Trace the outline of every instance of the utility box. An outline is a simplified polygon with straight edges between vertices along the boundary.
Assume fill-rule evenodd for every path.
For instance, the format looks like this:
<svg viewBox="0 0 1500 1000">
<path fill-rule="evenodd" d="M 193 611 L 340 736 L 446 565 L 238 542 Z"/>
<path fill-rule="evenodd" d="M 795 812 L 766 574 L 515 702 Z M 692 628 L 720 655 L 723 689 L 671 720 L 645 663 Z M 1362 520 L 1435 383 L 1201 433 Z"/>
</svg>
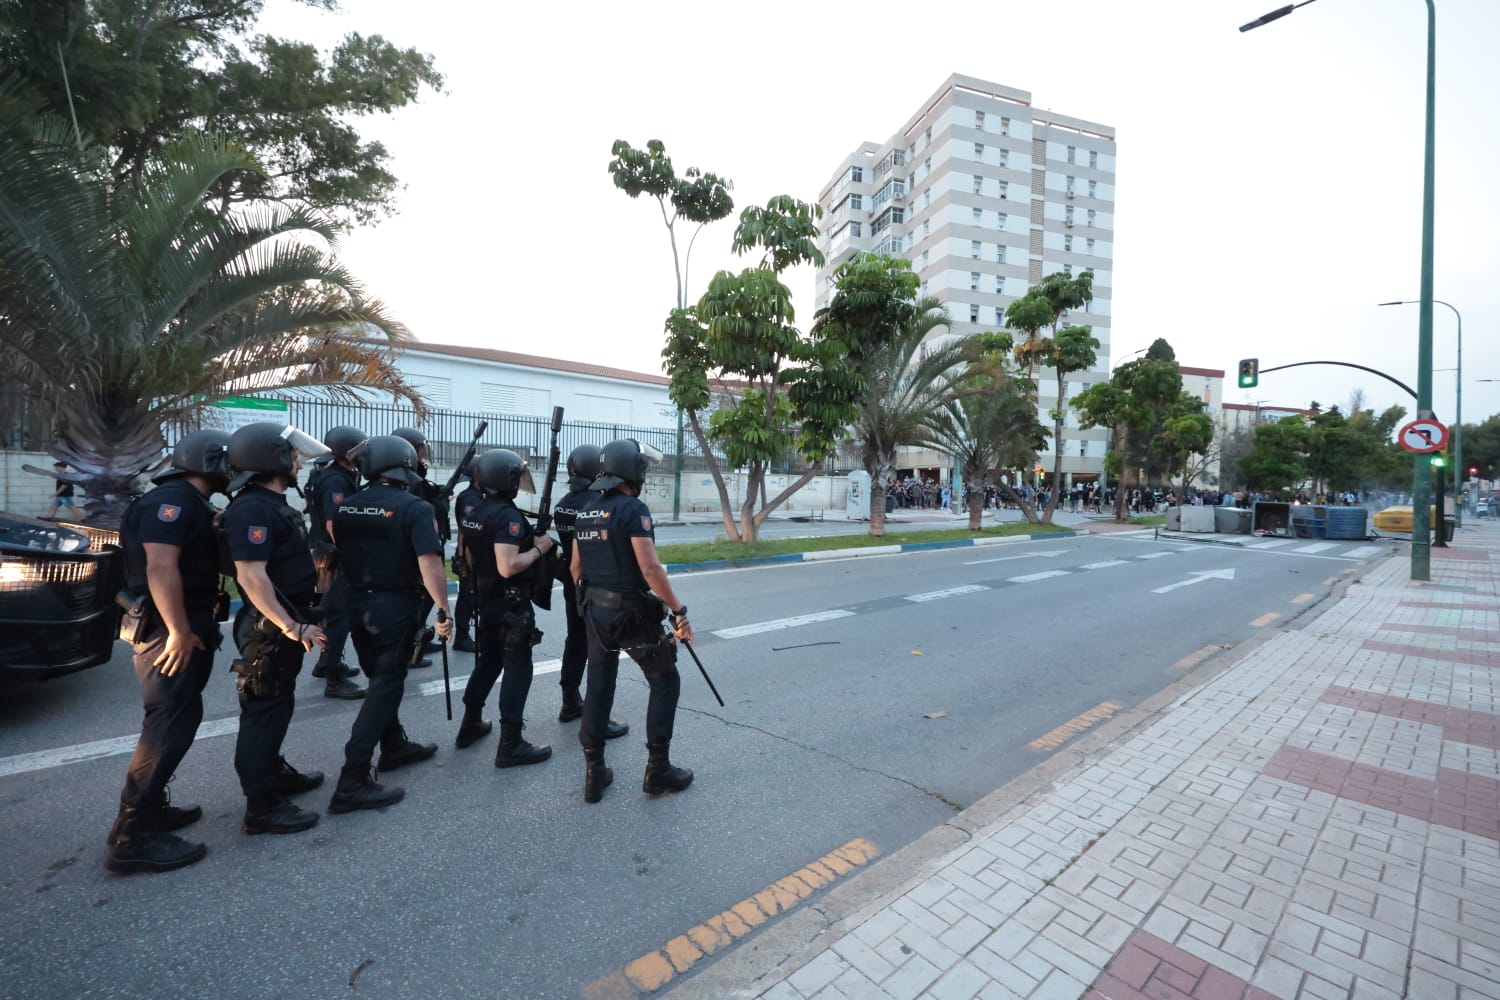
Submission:
<svg viewBox="0 0 1500 1000">
<path fill-rule="evenodd" d="M 1236 534 L 1250 534 L 1253 512 L 1249 509 L 1220 506 L 1213 509 L 1215 525 L 1214 529 L 1217 533 Z"/>
<path fill-rule="evenodd" d="M 1213 533 L 1215 529 L 1215 519 L 1214 508 L 1205 506 L 1184 506 L 1179 508 L 1181 529 L 1185 532 Z"/>
<path fill-rule="evenodd" d="M 870 513 L 870 498 L 871 478 L 867 471 L 857 470 L 849 473 L 847 479 L 846 516 L 852 520 L 868 520 Z"/>
</svg>

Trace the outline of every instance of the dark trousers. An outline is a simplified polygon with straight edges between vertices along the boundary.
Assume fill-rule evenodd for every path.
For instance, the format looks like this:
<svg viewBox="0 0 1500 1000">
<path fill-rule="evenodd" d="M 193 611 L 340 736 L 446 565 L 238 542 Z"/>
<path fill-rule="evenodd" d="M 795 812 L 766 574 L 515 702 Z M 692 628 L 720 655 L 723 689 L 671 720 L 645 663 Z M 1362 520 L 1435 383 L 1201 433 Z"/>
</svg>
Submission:
<svg viewBox="0 0 1500 1000">
<path fill-rule="evenodd" d="M 220 634 L 210 608 L 189 615 L 190 627 L 207 648 L 193 651 L 184 667 L 171 677 L 163 676 L 154 663 L 164 649 L 167 633 L 162 626 L 145 642 L 134 646 L 134 666 L 141 688 L 144 716 L 140 735 L 129 765 L 121 799 L 123 805 L 135 808 L 156 806 L 165 801 L 165 788 L 193 742 L 203 714 L 202 694 L 211 673 Z"/>
<path fill-rule="evenodd" d="M 460 579 L 458 593 L 454 606 L 455 636 L 469 635 L 475 610 L 473 594 L 466 580 Z"/>
<path fill-rule="evenodd" d="M 349 587 L 342 573 L 335 572 L 332 578 L 328 593 L 324 595 L 321 604 L 327 609 L 323 625 L 327 642 L 317 662 L 317 669 L 325 670 L 329 680 L 336 680 L 339 673 L 338 665 L 344 659 L 346 646 L 350 633 L 350 626 L 348 605 L 349 597 Z"/>
<path fill-rule="evenodd" d="M 376 744 L 399 726 L 399 713 L 408 667 L 416 640 L 415 631 L 418 626 L 418 597 L 415 592 L 350 591 L 351 636 L 361 667 L 369 679 L 366 698 L 362 700 L 345 749 L 345 771 L 369 770 Z"/>
<path fill-rule="evenodd" d="M 562 583 L 567 626 L 567 632 L 561 657 L 560 686 L 566 691 L 576 691 L 583 683 L 588 654 L 588 643 L 587 628 L 577 602 L 577 589 L 570 573 L 565 573 Z"/>
<path fill-rule="evenodd" d="M 477 713 L 482 709 L 498 677 L 500 681 L 499 712 L 501 723 L 521 723 L 533 676 L 533 660 L 531 638 L 534 619 L 529 615 L 522 615 L 519 622 L 508 625 L 502 624 L 498 618 L 481 618 L 475 638 L 478 649 L 475 668 L 470 677 L 463 696 L 463 705 Z"/>
<path fill-rule="evenodd" d="M 649 687 L 646 727 L 647 744 L 667 744 L 672 740 L 676 708 L 680 693 L 680 676 L 676 667 L 676 644 L 658 622 L 650 632 L 630 641 L 625 650 L 641 669 Z M 585 612 L 587 631 L 587 683 L 579 739 L 585 749 L 601 748 L 605 745 L 604 732 L 610 716 L 616 687 L 620 648 L 613 649 L 600 637 L 601 627 L 608 635 L 611 613 L 591 609 Z"/>
<path fill-rule="evenodd" d="M 296 678 L 300 671 L 305 650 L 301 644 L 278 635 L 272 641 L 271 654 L 275 679 L 275 691 L 258 697 L 245 692 L 240 695 L 240 723 L 234 759 L 235 769 L 247 800 L 254 805 L 277 799 L 276 786 L 282 747 L 294 709 Z"/>
</svg>

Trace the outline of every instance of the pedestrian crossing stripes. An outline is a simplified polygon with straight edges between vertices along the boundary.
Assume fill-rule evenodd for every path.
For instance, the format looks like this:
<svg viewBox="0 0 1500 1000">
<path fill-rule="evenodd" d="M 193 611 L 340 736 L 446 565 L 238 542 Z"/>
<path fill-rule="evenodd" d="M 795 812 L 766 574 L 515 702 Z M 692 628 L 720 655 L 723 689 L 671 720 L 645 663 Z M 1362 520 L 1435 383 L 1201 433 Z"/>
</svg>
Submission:
<svg viewBox="0 0 1500 1000">
<path fill-rule="evenodd" d="M 1366 545 L 1340 553 L 1342 557 L 1353 559 L 1365 559 L 1379 554 L 1385 551 L 1383 547 L 1375 545 Z"/>
<path fill-rule="evenodd" d="M 1068 575 L 1069 571 L 1063 570 L 1052 570 L 1010 578 L 1009 577 L 1008 582 L 1015 583 L 1029 583 L 1055 577 Z"/>
<path fill-rule="evenodd" d="M 1128 560 L 1109 560 L 1105 561 L 1086 564 L 1081 565 L 1079 568 L 1085 570 L 1093 570 L 1107 568 L 1120 565 L 1125 565 Z"/>
<path fill-rule="evenodd" d="M 949 597 L 990 590 L 987 586 L 975 584 L 955 587 L 942 590 L 905 596 L 905 600 L 916 603 L 923 603 L 943 599 Z"/>
<path fill-rule="evenodd" d="M 1329 542 L 1325 541 L 1311 544 L 1290 550 L 1294 552 L 1308 554 L 1323 552 L 1338 547 L 1339 542 Z"/>
<path fill-rule="evenodd" d="M 1268 549 L 1280 547 L 1292 544 L 1298 540 L 1286 538 L 1288 539 L 1274 539 L 1257 543 L 1247 546 L 1248 548 L 1257 549 Z"/>
</svg>

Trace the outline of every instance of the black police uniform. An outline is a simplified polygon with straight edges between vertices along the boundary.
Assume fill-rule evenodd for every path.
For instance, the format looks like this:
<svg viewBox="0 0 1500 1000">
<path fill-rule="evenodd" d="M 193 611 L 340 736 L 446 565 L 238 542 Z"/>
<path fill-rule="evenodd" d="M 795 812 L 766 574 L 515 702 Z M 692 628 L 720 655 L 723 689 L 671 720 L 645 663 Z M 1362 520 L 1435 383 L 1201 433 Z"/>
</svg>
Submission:
<svg viewBox="0 0 1500 1000">
<path fill-rule="evenodd" d="M 576 717 L 575 713 L 570 711 L 570 699 L 575 698 L 583 681 L 587 658 L 587 631 L 577 600 L 577 590 L 570 571 L 562 574 L 567 631 L 561 658 L 560 683 L 563 692 L 564 714 Z M 554 509 L 553 522 L 557 532 L 561 555 L 561 564 L 565 569 L 570 566 L 577 514 L 588 504 L 600 498 L 597 491 L 586 489 L 573 489 L 557 503 Z"/>
<path fill-rule="evenodd" d="M 469 634 L 472 616 L 474 615 L 473 577 L 466 569 L 465 578 L 461 580 L 454 612 L 456 638 L 462 638 Z M 463 520 L 471 515 L 484 499 L 483 492 L 471 483 L 467 488 L 459 493 L 455 501 L 456 518 L 460 526 L 460 535 Z"/>
<path fill-rule="evenodd" d="M 538 562 L 513 578 L 500 576 L 494 548 L 495 544 L 514 545 L 520 553 L 533 549 L 535 534 L 532 527 L 510 499 L 485 498 L 459 522 L 473 580 L 479 618 L 476 665 L 463 695 L 464 705 L 476 714 L 482 709 L 497 678 L 501 678 L 499 705 L 501 724 L 521 725 L 525 705 L 533 677 L 532 649 L 542 634 L 536 629 L 531 599 L 535 576 L 547 562 Z"/>
<path fill-rule="evenodd" d="M 344 501 L 333 511 L 334 532 L 348 582 L 351 634 L 360 665 L 371 681 L 345 747 L 345 775 L 367 775 L 377 741 L 388 748 L 393 740 L 404 739 L 398 716 L 406 676 L 422 621 L 417 614 L 424 589 L 417 557 L 443 553 L 431 506 L 402 489 L 379 480 Z"/>
<path fill-rule="evenodd" d="M 235 666 L 241 711 L 234 766 L 252 811 L 281 798 L 281 749 L 294 708 L 295 685 L 305 652 L 303 644 L 288 637 L 247 598 L 234 621 L 234 637 L 241 656 Z M 316 600 L 317 577 L 302 516 L 291 507 L 283 494 L 252 482 L 234 497 L 220 520 L 230 559 L 236 562 L 262 562 L 281 602 L 304 622 L 310 621 L 309 611 Z"/>
<path fill-rule="evenodd" d="M 441 489 L 425 478 L 426 466 L 420 466 L 419 475 L 424 476 L 409 487 L 410 494 L 428 504 L 433 516 L 440 545 L 440 556 L 451 535 L 447 505 L 441 498 Z M 419 614 L 419 622 L 425 624 L 434 607 L 434 603 L 430 595 L 423 589 Z M 418 664 L 423 666 L 430 665 L 430 660 Z"/>
<path fill-rule="evenodd" d="M 671 743 L 681 680 L 676 665 L 676 643 L 663 624 L 666 611 L 662 602 L 651 594 L 637 561 L 630 539 L 638 537 L 655 538 L 648 506 L 623 492 L 611 490 L 585 504 L 576 514 L 573 537 L 581 562 L 583 590 L 580 596 L 587 632 L 587 689 L 579 738 L 585 750 L 602 749 L 616 685 L 619 653 L 622 648 L 639 665 L 650 687 L 646 724 L 648 746 Z"/>
<path fill-rule="evenodd" d="M 350 630 L 348 611 L 348 586 L 341 568 L 332 573 L 328 591 L 323 597 L 325 645 L 313 670 L 314 676 L 325 677 L 331 682 L 336 682 L 344 676 L 342 666 Z M 319 473 L 316 485 L 315 516 L 310 530 L 313 552 L 320 557 L 335 550 L 334 542 L 328 535 L 325 522 L 331 520 L 339 505 L 358 490 L 356 472 L 335 463 L 330 464 Z"/>
<path fill-rule="evenodd" d="M 121 798 L 122 806 L 156 811 L 166 804 L 166 787 L 194 739 L 203 714 L 202 693 L 210 675 L 220 635 L 214 612 L 218 588 L 219 552 L 213 528 L 215 509 L 192 484 L 176 477 L 149 491 L 130 506 L 121 523 L 121 544 L 124 551 L 127 588 L 136 595 L 148 595 L 145 543 L 167 544 L 178 549 L 177 561 L 189 627 L 205 648 L 193 650 L 184 667 L 171 677 L 164 676 L 154 664 L 164 650 L 168 632 L 158 613 L 143 642 L 133 645 L 133 663 L 141 686 L 144 709 L 142 729 L 129 766 Z"/>
</svg>

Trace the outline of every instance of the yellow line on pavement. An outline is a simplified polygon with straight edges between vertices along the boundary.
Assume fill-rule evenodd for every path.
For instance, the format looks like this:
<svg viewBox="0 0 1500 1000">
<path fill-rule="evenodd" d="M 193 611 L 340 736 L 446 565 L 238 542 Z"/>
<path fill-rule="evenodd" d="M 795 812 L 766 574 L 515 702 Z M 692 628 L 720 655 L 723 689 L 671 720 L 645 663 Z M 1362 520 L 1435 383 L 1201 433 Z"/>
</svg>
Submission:
<svg viewBox="0 0 1500 1000">
<path fill-rule="evenodd" d="M 1264 627 L 1279 619 L 1281 615 L 1273 612 L 1269 612 L 1251 621 L 1250 625 L 1254 627 Z"/>
<path fill-rule="evenodd" d="M 1174 663 L 1173 668 L 1179 670 L 1187 670 L 1193 668 L 1223 647 L 1216 645 L 1208 645 Z"/>
<path fill-rule="evenodd" d="M 1338 582 L 1339 576 L 1331 576 L 1323 581 L 1323 585 L 1328 586 L 1334 585 Z"/>
<path fill-rule="evenodd" d="M 1311 593 L 1303 593 L 1290 600 L 1290 604 L 1299 605 L 1304 604 L 1314 599 L 1315 595 Z"/>
<path fill-rule="evenodd" d="M 1119 711 L 1121 706 L 1112 702 L 1105 702 L 1085 712 L 1027 744 L 1029 748 L 1038 751 L 1055 749 L 1073 737 Z"/>
<path fill-rule="evenodd" d="M 879 850 L 866 839 L 857 838 L 665 943 L 663 947 L 643 955 L 582 988 L 583 1000 L 628 1000 L 659 990 L 703 958 L 733 943 L 780 913 L 786 912 L 820 889 L 879 856 Z"/>
</svg>

